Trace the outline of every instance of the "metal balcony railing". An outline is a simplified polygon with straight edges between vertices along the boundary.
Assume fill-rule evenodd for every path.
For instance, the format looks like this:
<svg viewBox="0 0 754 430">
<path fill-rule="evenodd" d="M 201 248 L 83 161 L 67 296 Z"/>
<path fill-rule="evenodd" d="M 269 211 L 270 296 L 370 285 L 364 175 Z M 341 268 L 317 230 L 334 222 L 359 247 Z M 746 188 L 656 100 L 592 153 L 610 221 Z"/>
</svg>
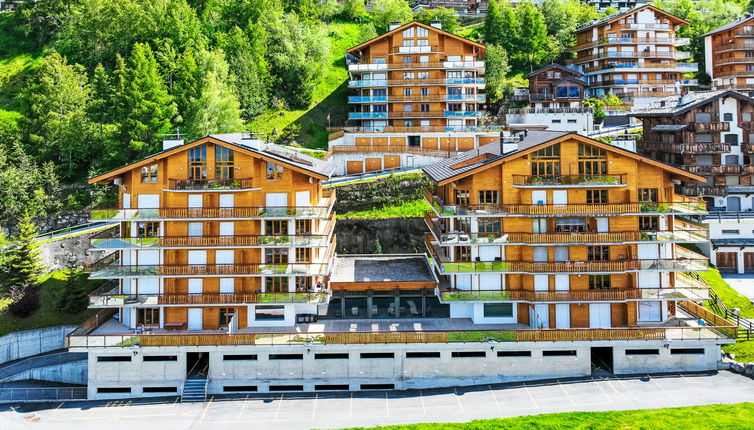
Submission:
<svg viewBox="0 0 754 430">
<path fill-rule="evenodd" d="M 252 178 L 247 178 L 245 179 L 206 179 L 202 180 L 188 179 L 168 179 L 168 189 L 178 191 L 192 191 L 196 190 L 207 191 L 216 190 L 220 191 L 227 190 L 235 190 L 252 189 Z"/>
<path fill-rule="evenodd" d="M 521 290 L 449 290 L 441 291 L 441 300 L 446 302 L 461 301 L 510 301 L 536 303 L 547 303 L 570 302 L 579 303 L 590 302 L 617 302 L 663 300 L 680 301 L 689 300 L 700 301 L 709 299 L 709 288 L 701 288 L 642 288 L 620 289 L 605 289 L 561 291 L 549 291 L 545 292 Z"/>
</svg>

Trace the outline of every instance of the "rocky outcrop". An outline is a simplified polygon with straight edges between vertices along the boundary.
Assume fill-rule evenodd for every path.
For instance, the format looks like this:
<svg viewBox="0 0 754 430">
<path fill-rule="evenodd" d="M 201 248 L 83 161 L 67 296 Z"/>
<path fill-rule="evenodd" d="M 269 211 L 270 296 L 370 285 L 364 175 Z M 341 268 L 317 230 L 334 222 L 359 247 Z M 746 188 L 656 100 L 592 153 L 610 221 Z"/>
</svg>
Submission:
<svg viewBox="0 0 754 430">
<path fill-rule="evenodd" d="M 336 224 L 335 231 L 337 238 L 337 253 L 342 254 L 371 254 L 377 251 L 378 240 L 383 254 L 425 252 L 423 237 L 427 229 L 422 218 L 388 218 L 386 219 L 339 219 Z"/>
<path fill-rule="evenodd" d="M 65 269 L 71 265 L 78 266 L 95 262 L 103 257 L 108 251 L 90 249 L 90 238 L 94 233 L 67 238 L 45 243 L 40 246 L 42 261 L 48 271 L 60 270 Z"/>
</svg>

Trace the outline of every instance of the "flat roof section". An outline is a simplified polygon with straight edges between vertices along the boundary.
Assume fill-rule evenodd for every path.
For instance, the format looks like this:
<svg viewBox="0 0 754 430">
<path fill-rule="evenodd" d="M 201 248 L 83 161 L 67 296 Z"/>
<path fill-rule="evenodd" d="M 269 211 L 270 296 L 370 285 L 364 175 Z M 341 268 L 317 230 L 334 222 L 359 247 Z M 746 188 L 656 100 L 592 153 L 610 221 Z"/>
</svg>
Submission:
<svg viewBox="0 0 754 430">
<path fill-rule="evenodd" d="M 335 261 L 330 279 L 330 287 L 334 289 L 349 289 L 349 287 L 371 287 L 376 289 L 397 288 L 432 288 L 437 284 L 437 280 L 430 268 L 426 255 L 422 254 L 355 254 L 353 255 L 337 255 Z"/>
</svg>

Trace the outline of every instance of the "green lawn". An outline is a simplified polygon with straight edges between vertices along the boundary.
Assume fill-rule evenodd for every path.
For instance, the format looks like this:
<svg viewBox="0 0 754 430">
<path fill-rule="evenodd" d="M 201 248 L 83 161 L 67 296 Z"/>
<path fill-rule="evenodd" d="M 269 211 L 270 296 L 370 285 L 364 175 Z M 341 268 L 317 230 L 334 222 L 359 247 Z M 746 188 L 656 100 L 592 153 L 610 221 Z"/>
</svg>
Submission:
<svg viewBox="0 0 754 430">
<path fill-rule="evenodd" d="M 270 111 L 262 115 L 249 124 L 249 129 L 263 133 L 272 133 L 275 128 L 280 132 L 290 124 L 294 124 L 300 127 L 300 138 L 296 140 L 303 145 L 312 148 L 327 148 L 327 133 L 325 128 L 328 122 L 326 118 L 330 113 L 332 126 L 340 126 L 344 124 L 348 109 L 347 96 L 350 91 L 347 87 L 346 82 L 348 75 L 345 65 L 345 51 L 349 48 L 358 44 L 361 24 L 335 21 L 328 24 L 328 28 L 330 47 L 330 58 L 329 67 L 324 71 L 322 80 L 314 94 L 314 101 L 308 109 L 285 111 Z"/>
<path fill-rule="evenodd" d="M 57 271 L 49 274 L 42 278 L 40 286 L 40 298 L 41 304 L 40 308 L 27 318 L 19 319 L 10 314 L 7 308 L 7 301 L 0 299 L 0 336 L 11 332 L 41 328 L 62 325 L 76 325 L 83 322 L 96 312 L 95 310 L 87 310 L 74 314 L 66 314 L 62 313 L 56 309 L 54 292 L 64 281 L 64 275 L 62 271 Z M 89 281 L 93 289 L 103 281 Z"/>
<path fill-rule="evenodd" d="M 754 308 L 749 299 L 736 291 L 726 283 L 716 268 L 710 267 L 709 272 L 698 272 L 702 277 L 710 286 L 725 304 L 728 309 L 739 308 L 741 312 L 741 316 L 747 318 L 754 318 Z M 708 303 L 704 306 L 709 308 Z"/>
<path fill-rule="evenodd" d="M 393 205 L 363 211 L 340 213 L 336 214 L 338 219 L 368 219 L 391 218 L 423 217 L 424 212 L 431 209 L 425 199 L 420 198 L 412 201 L 404 202 Z"/>
<path fill-rule="evenodd" d="M 16 29 L 17 25 L 13 14 L 5 13 L 0 13 L 0 116 L 5 115 L 2 110 L 17 110 L 21 107 L 17 105 L 16 95 L 22 90 L 24 77 L 38 65 L 43 56 L 41 52 L 35 52 L 31 43 Z"/>
<path fill-rule="evenodd" d="M 698 406 L 694 407 L 602 412 L 582 412 L 536 415 L 502 419 L 478 420 L 465 423 L 434 423 L 375 427 L 371 429 L 390 430 L 494 430 L 506 429 L 525 430 L 542 430 L 549 429 L 568 430 L 572 429 L 587 430 L 675 430 L 750 429 L 754 428 L 754 403 L 740 403 L 742 404 Z"/>
</svg>

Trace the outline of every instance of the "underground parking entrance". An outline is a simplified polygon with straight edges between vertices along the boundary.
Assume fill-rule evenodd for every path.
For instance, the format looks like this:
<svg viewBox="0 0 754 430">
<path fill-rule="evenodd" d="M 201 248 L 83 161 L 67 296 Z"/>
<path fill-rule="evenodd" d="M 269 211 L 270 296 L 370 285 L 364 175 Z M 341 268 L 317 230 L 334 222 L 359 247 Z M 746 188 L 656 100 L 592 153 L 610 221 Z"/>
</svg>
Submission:
<svg viewBox="0 0 754 430">
<path fill-rule="evenodd" d="M 199 376 L 206 377 L 208 373 L 209 361 L 209 352 L 187 352 L 186 369 L 186 377 Z"/>
<path fill-rule="evenodd" d="M 613 374 L 613 347 L 590 347 L 591 359 L 591 370 L 593 376 L 605 376 Z"/>
</svg>

